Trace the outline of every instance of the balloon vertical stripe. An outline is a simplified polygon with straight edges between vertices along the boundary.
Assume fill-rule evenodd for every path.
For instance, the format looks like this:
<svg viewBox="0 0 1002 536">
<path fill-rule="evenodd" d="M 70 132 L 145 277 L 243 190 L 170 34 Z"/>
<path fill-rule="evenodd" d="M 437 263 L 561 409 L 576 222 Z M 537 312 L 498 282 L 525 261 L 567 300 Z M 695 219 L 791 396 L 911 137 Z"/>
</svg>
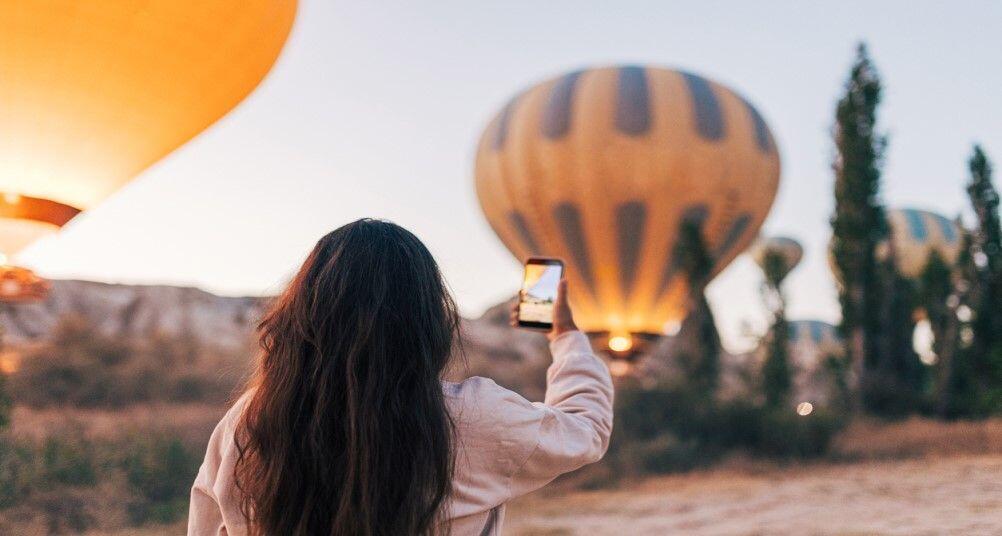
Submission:
<svg viewBox="0 0 1002 536">
<path fill-rule="evenodd" d="M 814 343 L 818 344 L 822 342 L 824 325 L 822 323 L 814 321 L 809 321 L 809 326 L 811 333 L 811 337 Z"/>
<path fill-rule="evenodd" d="M 675 277 L 681 267 L 682 260 L 673 246 L 669 251 L 670 262 L 665 267 L 655 294 L 656 298 L 662 296 L 667 290 L 671 282 Z M 686 208 L 677 227 L 675 234 L 677 235 L 684 225 L 695 225 L 702 230 L 709 215 L 707 206 L 701 204 Z"/>
<path fill-rule="evenodd" d="M 688 87 L 692 101 L 692 106 L 694 110 L 697 130 L 701 137 L 710 141 L 717 141 L 725 137 L 725 126 L 720 105 L 709 82 L 703 78 L 689 73 L 682 74 Z"/>
<path fill-rule="evenodd" d="M 507 103 L 502 112 L 496 125 L 496 130 L 494 135 L 493 150 L 498 151 L 503 149 L 506 141 L 510 122 L 513 113 L 518 100 L 518 95 Z"/>
<path fill-rule="evenodd" d="M 947 219 L 936 215 L 935 219 L 939 225 L 942 234 L 947 243 L 953 244 L 957 242 L 958 237 L 954 223 Z"/>
<path fill-rule="evenodd" d="M 732 223 L 726 234 L 724 239 L 721 243 L 715 250 L 713 254 L 713 258 L 721 258 L 729 252 L 738 241 L 749 225 L 751 221 L 751 214 L 742 214 Z"/>
<path fill-rule="evenodd" d="M 628 66 L 619 68 L 617 100 L 615 112 L 615 125 L 621 133 L 631 136 L 639 136 L 645 134 L 650 128 L 650 109 L 646 73 L 642 67 Z"/>
<path fill-rule="evenodd" d="M 924 220 L 920 212 L 913 210 L 907 209 L 902 211 L 907 221 L 911 236 L 918 240 L 925 240 L 928 236 L 928 231 Z"/>
<path fill-rule="evenodd" d="M 647 213 L 645 205 L 639 201 L 630 201 L 619 206 L 616 211 L 617 241 L 621 266 L 620 274 L 621 284 L 624 294 L 628 297 L 631 293 L 639 263 L 641 246 L 643 242 Z"/>
<path fill-rule="evenodd" d="M 559 79 L 552 88 L 542 116 L 541 131 L 544 137 L 551 140 L 556 140 L 565 136 L 570 129 L 572 117 L 572 110 L 574 90 L 582 71 L 576 71 L 568 74 Z"/>
<path fill-rule="evenodd" d="M 590 291 L 594 291 L 595 282 L 589 253 L 585 237 L 580 211 L 576 206 L 570 203 L 560 203 L 554 210 L 553 216 L 556 221 L 564 242 L 571 254 L 576 267 L 585 281 Z"/>
<path fill-rule="evenodd" d="M 524 246 L 530 253 L 530 255 L 538 255 L 540 250 L 535 239 L 529 230 L 526 222 L 522 214 L 517 211 L 511 211 L 509 214 L 509 220 L 516 231 Z"/>
<path fill-rule="evenodd" d="M 764 120 L 761 115 L 749 102 L 741 99 L 752 120 L 754 129 L 754 136 L 758 147 L 762 153 L 768 153 L 770 150 L 770 139 L 767 127 Z"/>
</svg>

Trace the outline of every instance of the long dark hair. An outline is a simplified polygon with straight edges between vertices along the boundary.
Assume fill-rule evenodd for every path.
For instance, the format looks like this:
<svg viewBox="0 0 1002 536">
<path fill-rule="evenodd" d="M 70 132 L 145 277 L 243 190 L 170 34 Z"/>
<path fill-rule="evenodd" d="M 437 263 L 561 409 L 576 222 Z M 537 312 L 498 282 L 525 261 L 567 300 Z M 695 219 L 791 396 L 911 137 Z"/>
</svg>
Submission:
<svg viewBox="0 0 1002 536">
<path fill-rule="evenodd" d="M 450 490 L 453 467 L 453 429 L 440 382 L 456 337 L 459 316 L 432 255 L 414 234 L 390 222 L 363 219 L 341 227 L 320 239 L 291 283 L 260 324 L 262 356 L 248 390 L 249 399 L 234 433 L 238 451 L 235 480 L 242 499 L 241 508 L 254 535 L 405 535 L 434 533 Z"/>
</svg>

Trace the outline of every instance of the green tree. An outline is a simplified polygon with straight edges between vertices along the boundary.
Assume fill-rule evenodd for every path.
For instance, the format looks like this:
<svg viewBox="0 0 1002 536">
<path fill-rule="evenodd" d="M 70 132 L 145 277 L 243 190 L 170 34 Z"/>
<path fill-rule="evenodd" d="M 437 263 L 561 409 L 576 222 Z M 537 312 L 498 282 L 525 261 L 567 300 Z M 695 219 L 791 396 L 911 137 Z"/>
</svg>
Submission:
<svg viewBox="0 0 1002 536">
<path fill-rule="evenodd" d="M 683 220 L 680 227 L 679 238 L 674 249 L 674 258 L 679 259 L 679 271 L 685 275 L 689 283 L 689 313 L 679 333 L 693 334 L 694 338 L 687 346 L 691 352 L 680 356 L 683 367 L 693 387 L 711 397 L 715 393 L 719 384 L 719 377 L 721 344 L 713 315 L 704 293 L 714 261 L 704 241 L 701 221 L 693 220 Z"/>
<path fill-rule="evenodd" d="M 834 136 L 836 154 L 833 164 L 835 175 L 835 212 L 831 219 L 833 232 L 832 253 L 835 266 L 841 277 L 839 296 L 842 312 L 841 330 L 847 342 L 847 354 L 862 394 L 863 404 L 882 387 L 869 379 L 870 370 L 876 368 L 879 351 L 879 337 L 881 329 L 881 291 L 875 251 L 878 243 L 888 235 L 884 209 L 879 199 L 882 158 L 887 141 L 877 130 L 877 112 L 882 92 L 881 81 L 864 44 L 860 44 L 844 93 L 837 103 Z"/>
<path fill-rule="evenodd" d="M 976 376 L 981 400 L 982 413 L 986 411 L 998 411 L 1002 404 L 1002 235 L 999 212 L 1000 197 L 992 181 L 992 166 L 982 148 L 976 145 L 969 163 L 971 178 L 967 190 L 978 223 L 971 235 L 969 254 L 973 262 L 971 289 L 971 302 L 973 306 L 973 319 L 972 323 L 973 339 L 970 348 L 971 373 Z"/>
<path fill-rule="evenodd" d="M 791 267 L 780 253 L 775 251 L 766 251 L 762 261 L 765 282 L 762 289 L 764 300 L 771 316 L 771 327 L 766 337 L 767 351 L 762 370 L 762 386 L 767 406 L 778 409 L 788 404 L 792 386 L 791 369 L 789 361 L 789 326 L 785 313 L 786 302 L 781 286 Z"/>
<path fill-rule="evenodd" d="M 863 402 L 870 411 L 878 414 L 900 416 L 922 408 L 925 402 L 923 396 L 926 385 L 926 368 L 913 348 L 913 338 L 916 326 L 915 315 L 917 306 L 915 283 L 897 271 L 893 249 L 887 261 L 878 262 L 877 289 L 882 293 L 879 302 L 879 328 L 876 338 L 877 354 L 872 358 Z"/>
<path fill-rule="evenodd" d="M 959 336 L 961 325 L 957 311 L 960 301 L 957 287 L 954 283 L 954 270 L 937 251 L 933 251 L 919 279 L 918 292 L 918 302 L 929 324 L 934 337 L 932 349 L 936 356 L 933 398 L 936 413 L 942 416 L 948 415 L 953 395 L 953 379 L 959 346 Z"/>
</svg>

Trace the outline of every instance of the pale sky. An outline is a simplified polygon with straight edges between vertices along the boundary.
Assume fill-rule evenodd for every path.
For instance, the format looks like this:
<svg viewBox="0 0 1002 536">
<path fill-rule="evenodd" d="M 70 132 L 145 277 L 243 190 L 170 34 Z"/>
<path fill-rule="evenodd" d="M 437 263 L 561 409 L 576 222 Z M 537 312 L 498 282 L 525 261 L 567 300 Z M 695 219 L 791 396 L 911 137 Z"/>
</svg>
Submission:
<svg viewBox="0 0 1002 536">
<path fill-rule="evenodd" d="M 517 291 L 522 270 L 489 229 L 476 201 L 472 177 L 474 146 L 487 121 L 515 91 L 561 72 L 594 64 L 649 63 L 695 71 L 734 88 L 756 105 L 777 137 L 783 164 L 780 192 L 763 232 L 793 236 L 805 244 L 805 261 L 788 279 L 789 316 L 836 321 L 839 312 L 825 254 L 832 205 L 831 128 L 833 109 L 859 39 L 866 39 L 887 87 L 880 121 L 890 136 L 883 196 L 888 205 L 928 208 L 951 217 L 965 210 L 966 159 L 975 140 L 1002 161 L 1002 55 L 1002 4 L 991 1 L 686 2 L 654 1 L 362 2 L 303 0 L 288 45 L 273 71 L 255 93 L 215 126 L 141 175 L 102 205 L 77 218 L 62 233 L 29 249 L 19 259 L 45 276 L 118 282 L 186 284 L 229 295 L 276 293 L 322 233 L 362 216 L 388 218 L 413 230 L 437 256 L 465 315 L 472 316 Z M 710 296 L 728 347 L 740 349 L 742 320 L 760 324 L 759 272 L 742 256 L 711 284 Z"/>
</svg>

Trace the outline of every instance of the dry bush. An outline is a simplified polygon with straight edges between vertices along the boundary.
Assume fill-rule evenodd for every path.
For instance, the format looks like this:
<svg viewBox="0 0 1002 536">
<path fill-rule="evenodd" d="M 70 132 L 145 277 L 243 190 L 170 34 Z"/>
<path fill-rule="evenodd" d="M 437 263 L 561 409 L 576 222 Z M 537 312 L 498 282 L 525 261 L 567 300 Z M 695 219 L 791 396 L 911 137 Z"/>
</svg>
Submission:
<svg viewBox="0 0 1002 536">
<path fill-rule="evenodd" d="M 913 417 L 905 421 L 887 422 L 877 420 L 857 419 L 838 436 L 833 447 L 833 457 L 847 459 L 887 459 L 929 456 L 992 454 L 1002 453 L 1002 417 L 979 421 L 955 421 L 947 422 L 918 417 Z"/>
<path fill-rule="evenodd" d="M 250 348 L 226 351 L 221 349 L 204 347 L 185 335 L 170 336 L 157 334 L 135 340 L 104 335 L 81 317 L 67 317 L 61 321 L 51 340 L 22 350 L 19 369 L 10 377 L 9 389 L 16 404 L 39 408 L 49 407 L 120 408 L 138 403 L 163 402 L 201 402 L 224 403 L 245 377 L 250 365 Z"/>
</svg>

